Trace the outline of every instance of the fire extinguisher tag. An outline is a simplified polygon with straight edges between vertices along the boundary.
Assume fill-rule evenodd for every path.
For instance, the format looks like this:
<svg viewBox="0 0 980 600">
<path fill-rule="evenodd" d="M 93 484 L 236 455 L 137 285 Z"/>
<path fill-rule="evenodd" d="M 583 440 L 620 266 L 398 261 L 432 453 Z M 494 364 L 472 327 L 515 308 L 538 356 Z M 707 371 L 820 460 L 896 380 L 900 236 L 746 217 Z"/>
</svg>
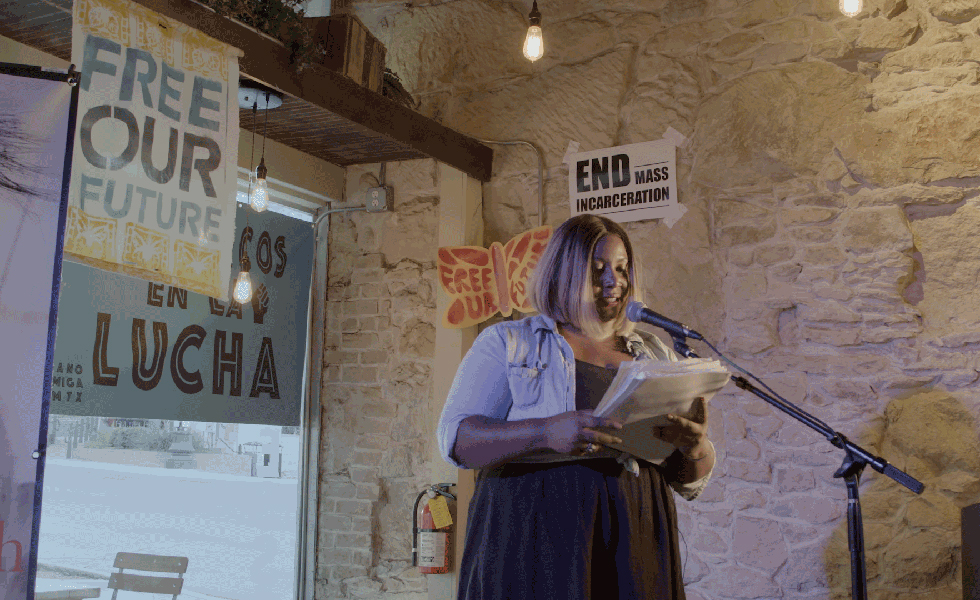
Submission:
<svg viewBox="0 0 980 600">
<path fill-rule="evenodd" d="M 418 566 L 425 568 L 441 568 L 445 567 L 446 555 L 447 533 L 438 531 L 428 530 L 422 530 L 419 535 L 419 555 Z"/>
<path fill-rule="evenodd" d="M 441 495 L 428 500 L 428 504 L 436 529 L 442 529 L 451 526 L 453 522 L 446 499 Z"/>
</svg>

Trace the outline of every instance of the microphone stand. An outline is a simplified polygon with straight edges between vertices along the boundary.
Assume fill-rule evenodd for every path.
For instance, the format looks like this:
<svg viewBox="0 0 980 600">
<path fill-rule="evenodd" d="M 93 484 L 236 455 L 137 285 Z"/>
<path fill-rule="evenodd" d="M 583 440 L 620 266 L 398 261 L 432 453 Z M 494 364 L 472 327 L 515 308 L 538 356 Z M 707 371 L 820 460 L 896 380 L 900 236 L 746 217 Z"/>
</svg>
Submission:
<svg viewBox="0 0 980 600">
<path fill-rule="evenodd" d="M 870 465 L 873 469 L 891 478 L 916 494 L 921 494 L 925 486 L 911 476 L 891 465 L 885 459 L 876 456 L 862 448 L 789 401 L 773 397 L 755 386 L 742 376 L 733 376 L 732 380 L 736 386 L 750 392 L 824 436 L 832 445 L 845 451 L 845 456 L 841 466 L 834 474 L 834 478 L 844 478 L 848 494 L 847 523 L 851 568 L 852 600 L 867 600 L 868 596 L 863 527 L 859 493 L 860 476 L 866 466 Z M 699 358 L 688 346 L 684 336 L 669 332 L 674 342 L 674 347 L 678 354 L 690 358 Z"/>
</svg>

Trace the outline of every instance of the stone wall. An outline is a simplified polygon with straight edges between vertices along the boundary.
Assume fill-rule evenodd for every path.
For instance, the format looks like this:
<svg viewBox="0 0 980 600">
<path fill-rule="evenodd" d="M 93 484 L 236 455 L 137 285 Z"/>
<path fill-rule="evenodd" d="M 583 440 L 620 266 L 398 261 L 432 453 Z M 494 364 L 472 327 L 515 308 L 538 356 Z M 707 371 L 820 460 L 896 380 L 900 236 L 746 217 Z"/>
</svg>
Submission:
<svg viewBox="0 0 980 600">
<path fill-rule="evenodd" d="M 434 482 L 430 476 L 434 431 L 427 431 L 425 403 L 430 394 L 435 334 L 435 256 L 431 241 L 436 239 L 438 203 L 435 162 L 428 159 L 389 164 L 385 183 L 394 189 L 394 212 L 386 213 L 349 212 L 332 215 L 330 226 L 326 332 L 323 374 L 319 530 L 317 544 L 316 595 L 318 599 L 380 597 L 413 600 L 427 598 L 425 579 L 410 567 L 412 507 L 419 490 Z M 363 190 L 378 185 L 379 165 L 348 167 L 345 200 L 332 207 L 364 206 Z"/>
<path fill-rule="evenodd" d="M 361 0 L 351 7 L 388 49 L 388 63 L 430 117 L 479 139 L 531 141 L 545 153 L 544 221 L 555 225 L 569 215 L 564 153 L 572 140 L 586 150 L 657 139 L 671 126 L 689 139 L 678 151 L 679 196 L 688 213 L 672 229 L 654 220 L 627 227 L 643 256 L 649 303 L 705 333 L 723 350 L 791 400 L 928 485 L 919 497 L 869 469 L 864 480 L 869 582 L 873 597 L 883 600 L 959 598 L 959 507 L 980 500 L 976 385 L 980 354 L 980 246 L 973 239 L 980 223 L 980 89 L 980 4 L 955 0 L 871 0 L 857 19 L 842 17 L 834 0 L 555 0 L 541 4 L 546 56 L 532 65 L 520 53 L 529 6 L 521 3 L 463 0 L 409 3 Z M 844 485 L 832 476 L 843 457 L 818 436 L 749 394 L 732 388 L 712 402 L 711 430 L 721 455 L 714 481 L 700 500 L 680 507 L 689 595 L 692 600 L 844 598 L 849 594 Z M 349 456 L 391 457 L 433 442 L 411 435 L 417 424 L 400 421 L 391 385 L 349 381 L 369 367 L 362 355 L 380 344 L 389 354 L 372 374 L 413 372 L 424 389 L 425 357 L 399 342 L 416 324 L 427 332 L 435 316 L 406 312 L 372 333 L 335 329 L 382 314 L 351 312 L 396 298 L 388 278 L 411 273 L 432 293 L 427 258 L 385 254 L 386 223 L 416 220 L 426 203 L 414 201 L 401 215 L 338 218 L 332 231 L 331 303 L 336 350 L 337 404 L 348 402 L 351 391 L 376 393 L 388 411 L 384 427 L 406 427 L 383 447 L 357 448 L 381 434 L 355 430 L 371 418 L 327 407 L 328 420 L 348 430 L 327 433 L 325 489 L 380 496 L 363 499 L 365 515 L 349 519 L 354 529 L 368 527 L 370 511 L 407 511 L 409 490 L 391 491 L 413 476 L 406 467 L 363 483 Z M 484 186 L 485 242 L 503 241 L 538 222 L 536 159 L 525 147 L 496 147 L 493 180 Z M 382 516 L 362 540 L 374 545 L 338 553 L 361 558 L 338 572 L 375 576 L 367 597 L 397 597 L 382 587 L 385 556 L 406 552 Z"/>
</svg>

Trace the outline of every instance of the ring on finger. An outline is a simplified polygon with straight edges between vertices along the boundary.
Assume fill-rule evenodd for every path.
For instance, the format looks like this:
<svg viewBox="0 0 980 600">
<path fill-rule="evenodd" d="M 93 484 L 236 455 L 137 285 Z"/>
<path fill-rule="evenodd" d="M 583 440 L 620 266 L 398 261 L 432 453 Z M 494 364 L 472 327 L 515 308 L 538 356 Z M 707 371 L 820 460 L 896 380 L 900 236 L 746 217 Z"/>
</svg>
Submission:
<svg viewBox="0 0 980 600">
<path fill-rule="evenodd" d="M 595 452 L 598 450 L 598 446 L 592 442 L 590 442 L 586 444 L 584 452 L 590 454 Z"/>
</svg>

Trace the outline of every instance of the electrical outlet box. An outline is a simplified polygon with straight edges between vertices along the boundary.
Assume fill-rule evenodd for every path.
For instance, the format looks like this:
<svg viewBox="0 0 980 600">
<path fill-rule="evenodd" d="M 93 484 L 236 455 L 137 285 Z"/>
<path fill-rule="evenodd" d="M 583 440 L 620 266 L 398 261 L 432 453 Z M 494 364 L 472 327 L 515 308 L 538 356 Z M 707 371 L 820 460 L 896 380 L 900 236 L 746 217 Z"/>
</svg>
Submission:
<svg viewBox="0 0 980 600">
<path fill-rule="evenodd" d="M 366 204 L 367 212 L 386 212 L 391 210 L 392 196 L 392 189 L 387 186 L 369 188 L 366 193 Z"/>
</svg>

